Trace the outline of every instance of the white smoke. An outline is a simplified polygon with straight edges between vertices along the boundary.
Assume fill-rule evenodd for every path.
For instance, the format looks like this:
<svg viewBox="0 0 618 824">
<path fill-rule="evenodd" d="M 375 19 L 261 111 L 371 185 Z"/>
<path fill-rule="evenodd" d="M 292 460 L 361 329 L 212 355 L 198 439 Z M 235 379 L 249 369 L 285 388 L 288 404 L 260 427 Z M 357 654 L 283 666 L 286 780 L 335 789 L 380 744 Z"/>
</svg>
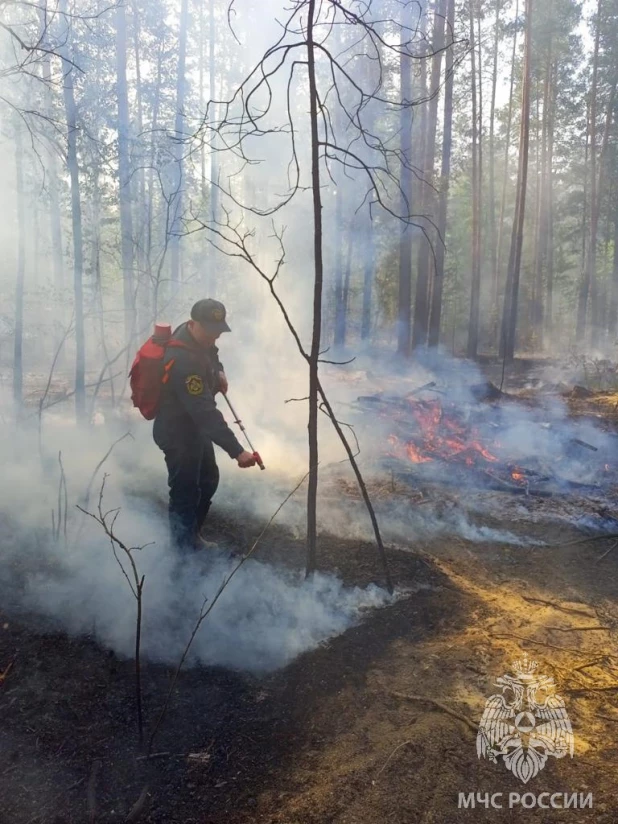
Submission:
<svg viewBox="0 0 618 824">
<path fill-rule="evenodd" d="M 174 664 L 186 644 L 205 598 L 208 604 L 233 566 L 223 543 L 219 552 L 180 561 L 167 547 L 166 476 L 163 457 L 150 438 L 150 425 L 126 412 L 126 405 L 113 414 L 102 403 L 97 410 L 99 425 L 82 431 L 62 416 L 44 415 L 40 455 L 36 427 L 2 439 L 3 473 L 0 479 L 0 515 L 4 540 L 0 572 L 0 588 L 10 607 L 45 616 L 55 628 L 77 634 L 88 633 L 121 656 L 133 655 L 136 603 L 100 526 L 77 509 L 90 485 L 89 511 L 96 511 L 103 473 L 109 473 L 102 509 L 121 509 L 114 531 L 129 546 L 149 545 L 134 554 L 140 575 L 144 575 L 143 653 L 148 659 Z M 191 662 L 217 664 L 261 673 L 281 666 L 358 622 L 366 609 L 389 604 L 387 592 L 373 585 L 365 589 L 346 587 L 335 575 L 321 574 L 305 581 L 301 573 L 265 564 L 258 551 L 234 577 L 202 627 L 192 651 Z M 266 472 L 240 470 L 221 453 L 222 482 L 213 506 L 237 522 L 249 517 L 264 524 L 306 471 L 305 403 L 283 404 L 286 394 L 301 396 L 305 377 L 281 351 L 268 364 L 279 376 L 269 394 L 269 385 L 256 379 L 254 395 L 240 398 L 245 421 L 268 467 Z M 356 415 L 353 403 L 359 395 L 382 390 L 403 394 L 432 380 L 460 404 L 478 405 L 468 388 L 483 380 L 475 367 L 446 359 L 395 374 L 392 362 L 366 359 L 349 367 L 327 371 L 323 378 L 340 417 L 357 424 L 361 467 L 368 481 L 388 477 L 381 464 L 391 423 L 375 415 Z M 445 505 L 437 491 L 435 504 L 417 506 L 414 500 L 391 494 L 374 501 L 384 539 L 413 549 L 415 541 L 458 535 L 467 540 L 496 544 L 531 545 L 535 541 L 517 532 L 482 523 L 484 513 L 496 512 L 496 495 L 477 494 Z M 564 446 L 576 434 L 609 455 L 610 438 L 590 424 L 579 426 L 569 420 L 565 407 L 558 403 L 534 410 L 521 405 L 498 405 L 494 415 L 504 449 L 559 460 L 561 469 L 583 478 L 585 463 L 568 456 Z M 373 531 L 363 503 L 337 491 L 337 478 L 353 478 L 328 419 L 321 417 L 321 469 L 323 485 L 319 503 L 319 523 L 332 534 L 353 541 L 372 541 Z M 303 487 L 281 512 L 277 520 L 300 536 L 304 531 L 305 491 Z M 255 356 L 244 360 L 230 343 L 229 373 L 240 388 L 256 365 Z M 59 541 L 51 539 L 52 513 L 58 527 L 58 500 L 63 503 L 58 452 L 67 478 L 67 540 L 62 523 Z M 121 440 L 93 478 L 92 473 L 113 442 L 129 430 L 133 437 Z M 513 506 L 522 507 L 522 498 L 514 498 Z"/>
<path fill-rule="evenodd" d="M 121 656 L 133 656 L 135 640 L 136 603 L 118 562 L 132 576 L 126 556 L 119 548 L 115 555 L 101 527 L 75 505 L 86 506 L 84 495 L 93 467 L 107 451 L 99 430 L 79 433 L 71 427 L 62 428 L 55 422 L 52 440 L 61 453 L 68 489 L 67 535 L 64 539 L 64 513 L 57 517 L 59 464 L 50 459 L 42 467 L 36 450 L 28 450 L 26 437 L 2 443 L 6 462 L 0 488 L 4 542 L 0 573 L 0 588 L 11 595 L 11 608 L 47 617 L 53 628 L 75 634 L 89 634 Z M 109 473 L 101 503 L 103 511 L 120 509 L 113 531 L 129 547 L 145 547 L 132 552 L 141 578 L 143 574 L 143 653 L 148 659 L 174 665 L 179 659 L 205 602 L 207 607 L 238 562 L 223 549 L 180 558 L 168 546 L 165 504 L 166 478 L 161 454 L 139 429 L 137 439 L 120 442 L 97 476 L 86 508 L 97 514 L 103 472 Z M 379 587 L 347 587 L 333 575 L 319 573 L 306 580 L 301 572 L 271 566 L 259 559 L 259 549 L 235 574 L 206 619 L 194 643 L 189 660 L 193 664 L 217 664 L 256 673 L 278 668 L 356 623 L 366 609 L 387 604 L 391 597 Z M 52 538 L 52 510 L 56 525 L 61 522 L 59 541 Z M 243 518 L 243 510 L 235 510 L 236 518 Z"/>
<path fill-rule="evenodd" d="M 262 673 L 284 666 L 300 654 L 341 633 L 360 619 L 363 609 L 382 606 L 390 600 L 388 593 L 374 585 L 366 589 L 347 588 L 333 575 L 317 574 L 306 581 L 301 573 L 278 569 L 250 558 L 231 580 L 203 624 L 191 648 L 189 663 L 222 665 L 236 669 Z M 120 655 L 130 657 L 134 654 L 136 605 L 118 566 L 110 560 L 111 550 L 100 542 L 91 544 L 91 564 L 75 563 L 74 556 L 60 577 L 36 576 L 27 583 L 25 605 L 55 617 L 63 628 L 74 634 L 92 633 L 100 642 Z M 144 575 L 143 652 L 148 659 L 172 665 L 178 661 L 205 602 L 207 606 L 238 562 L 222 553 L 211 553 L 177 562 L 164 549 L 149 547 L 137 559 L 140 571 Z"/>
</svg>

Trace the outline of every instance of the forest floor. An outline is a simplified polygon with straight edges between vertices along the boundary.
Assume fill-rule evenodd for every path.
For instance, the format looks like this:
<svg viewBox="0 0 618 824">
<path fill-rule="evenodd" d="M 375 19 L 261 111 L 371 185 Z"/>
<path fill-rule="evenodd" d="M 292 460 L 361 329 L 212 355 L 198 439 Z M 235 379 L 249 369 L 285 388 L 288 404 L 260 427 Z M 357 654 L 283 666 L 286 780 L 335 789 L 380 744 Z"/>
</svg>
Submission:
<svg viewBox="0 0 618 824">
<path fill-rule="evenodd" d="M 74 824 L 125 821 L 145 786 L 148 790 L 139 820 L 156 824 L 299 824 L 456 823 L 465 821 L 588 822 L 614 824 L 618 819 L 618 586 L 618 550 L 610 537 L 587 542 L 573 526 L 540 521 L 501 523 L 502 527 L 553 546 L 519 546 L 467 541 L 455 537 L 402 541 L 388 548 L 393 578 L 402 594 L 394 603 L 366 614 L 362 622 L 273 674 L 259 678 L 218 668 L 193 668 L 182 671 L 151 762 L 136 759 L 133 665 L 110 654 L 91 639 L 46 632 L 40 623 L 0 612 L 0 802 L 0 824 Z M 500 763 L 477 758 L 475 734 L 487 698 L 498 691 L 495 683 L 525 651 L 536 658 L 543 673 L 553 675 L 564 698 L 575 736 L 575 757 L 550 758 L 544 769 L 525 786 Z M 347 585 L 365 586 L 380 578 L 374 546 L 323 533 L 319 541 L 319 568 L 336 572 Z M 508 809 L 508 793 L 593 794 L 593 809 Z M 300 568 L 304 561 L 304 544 L 284 528 L 273 526 L 259 558 L 263 561 Z M 154 717 L 169 684 L 170 668 L 144 664 L 144 703 L 147 720 Z M 263 525 L 244 519 L 241 523 L 214 515 L 211 532 L 234 546 L 246 546 Z M 618 398 L 608 402 L 595 395 L 573 413 L 606 416 L 610 427 Z M 458 793 L 495 796 L 502 809 L 458 809 Z"/>
<path fill-rule="evenodd" d="M 156 749 L 164 754 L 148 764 L 135 760 L 133 664 L 116 659 L 91 640 L 46 633 L 4 615 L 0 620 L 0 663 L 13 665 L 0 686 L 0 821 L 4 824 L 87 822 L 93 809 L 99 822 L 123 821 L 147 783 L 151 791 L 144 821 L 189 823 L 279 822 L 283 824 L 405 822 L 511 821 L 516 813 L 505 810 L 457 810 L 458 792 L 503 793 L 527 791 L 594 794 L 594 810 L 518 811 L 526 821 L 618 821 L 618 795 L 614 781 L 618 762 L 617 723 L 618 551 L 598 559 L 613 543 L 607 540 L 569 546 L 575 530 L 537 527 L 535 537 L 562 544 L 553 549 L 499 546 L 444 539 L 389 550 L 394 580 L 409 592 L 394 604 L 368 614 L 362 623 L 268 677 L 258 679 L 217 668 L 191 669 L 182 673 Z M 473 729 L 430 703 L 404 698 L 406 694 L 435 699 L 477 724 L 496 680 L 527 649 L 560 686 L 575 733 L 575 758 L 553 759 L 526 788 L 500 764 L 477 759 Z M 375 548 L 323 535 L 320 541 L 321 568 L 336 569 L 348 584 L 366 585 L 375 578 Z M 304 547 L 283 530 L 274 530 L 263 561 L 301 564 Z M 165 667 L 146 665 L 144 691 L 146 714 L 152 715 L 166 691 L 170 673 Z"/>
</svg>

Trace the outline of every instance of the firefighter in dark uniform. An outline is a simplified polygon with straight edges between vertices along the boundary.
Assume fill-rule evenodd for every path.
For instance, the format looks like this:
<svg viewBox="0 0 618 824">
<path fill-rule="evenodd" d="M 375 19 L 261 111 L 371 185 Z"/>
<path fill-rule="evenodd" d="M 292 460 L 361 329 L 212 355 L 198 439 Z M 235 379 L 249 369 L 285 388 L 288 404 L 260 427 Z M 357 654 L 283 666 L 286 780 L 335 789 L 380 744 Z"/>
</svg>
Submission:
<svg viewBox="0 0 618 824">
<path fill-rule="evenodd" d="M 181 549 L 192 549 L 200 546 L 200 532 L 219 482 L 219 473 L 213 445 L 219 446 L 242 468 L 254 467 L 257 459 L 242 447 L 216 406 L 215 397 L 217 392 L 227 393 L 227 381 L 215 342 L 221 333 L 231 331 L 226 321 L 225 306 L 216 300 L 206 299 L 196 302 L 191 311 L 191 319 L 176 329 L 171 337 L 185 346 L 168 346 L 164 361 L 164 382 L 161 403 L 154 422 L 153 435 L 155 442 L 164 453 L 168 471 L 170 528 L 173 542 Z"/>
</svg>

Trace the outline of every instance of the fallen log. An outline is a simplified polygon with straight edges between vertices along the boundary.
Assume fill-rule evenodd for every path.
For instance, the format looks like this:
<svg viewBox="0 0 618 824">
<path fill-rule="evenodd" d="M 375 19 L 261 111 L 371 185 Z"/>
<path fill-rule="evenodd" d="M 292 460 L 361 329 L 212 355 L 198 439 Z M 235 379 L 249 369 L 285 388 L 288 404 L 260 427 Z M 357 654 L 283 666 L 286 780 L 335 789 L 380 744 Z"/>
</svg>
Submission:
<svg viewBox="0 0 618 824">
<path fill-rule="evenodd" d="M 598 448 L 578 438 L 572 438 L 570 441 L 572 444 L 580 446 L 594 452 L 599 452 Z"/>
</svg>

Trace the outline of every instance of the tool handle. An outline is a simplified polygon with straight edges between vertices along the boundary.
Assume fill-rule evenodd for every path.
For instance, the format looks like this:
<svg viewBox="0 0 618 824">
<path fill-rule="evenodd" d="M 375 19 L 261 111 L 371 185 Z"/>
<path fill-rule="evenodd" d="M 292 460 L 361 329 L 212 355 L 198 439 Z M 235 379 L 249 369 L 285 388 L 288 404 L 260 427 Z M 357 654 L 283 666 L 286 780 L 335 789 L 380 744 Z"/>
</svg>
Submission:
<svg viewBox="0 0 618 824">
<path fill-rule="evenodd" d="M 253 456 L 255 459 L 258 465 L 262 471 L 265 470 L 265 466 L 258 452 L 253 452 Z"/>
</svg>

